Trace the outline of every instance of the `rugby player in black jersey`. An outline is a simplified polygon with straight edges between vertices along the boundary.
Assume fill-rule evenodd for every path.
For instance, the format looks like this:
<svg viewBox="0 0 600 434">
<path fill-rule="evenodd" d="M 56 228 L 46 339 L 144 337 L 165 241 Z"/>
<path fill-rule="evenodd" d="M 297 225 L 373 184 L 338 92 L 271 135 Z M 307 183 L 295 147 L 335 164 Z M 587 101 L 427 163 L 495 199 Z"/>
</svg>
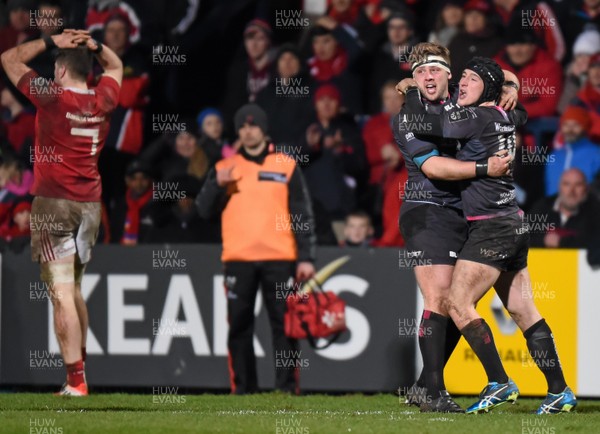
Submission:
<svg viewBox="0 0 600 434">
<path fill-rule="evenodd" d="M 569 412 L 577 405 L 576 397 L 566 383 L 550 328 L 535 307 L 527 265 L 529 238 L 528 229 L 515 198 L 515 191 L 510 174 L 499 178 L 485 177 L 489 157 L 503 151 L 515 154 L 515 124 L 524 121 L 517 112 L 507 113 L 497 105 L 505 78 L 500 68 L 492 59 L 476 57 L 468 63 L 459 83 L 458 105 L 449 105 L 439 114 L 431 114 L 423 104 L 417 87 L 410 88 L 407 92 L 405 110 L 421 116 L 419 125 L 412 125 L 411 133 L 418 137 L 438 137 L 461 140 L 461 147 L 455 157 L 462 162 L 475 162 L 477 177 L 460 182 L 462 206 L 468 225 L 468 238 L 459 254 L 453 274 L 451 289 L 445 305 L 452 319 L 482 363 L 488 377 L 488 384 L 481 393 L 478 401 L 466 409 L 467 413 L 485 412 L 506 402 L 514 402 L 519 394 L 518 388 L 505 372 L 496 347 L 491 330 L 475 309 L 476 303 L 493 286 L 504 305 L 524 334 L 530 354 L 546 378 L 548 385 L 548 395 L 537 410 L 537 414 Z"/>
</svg>

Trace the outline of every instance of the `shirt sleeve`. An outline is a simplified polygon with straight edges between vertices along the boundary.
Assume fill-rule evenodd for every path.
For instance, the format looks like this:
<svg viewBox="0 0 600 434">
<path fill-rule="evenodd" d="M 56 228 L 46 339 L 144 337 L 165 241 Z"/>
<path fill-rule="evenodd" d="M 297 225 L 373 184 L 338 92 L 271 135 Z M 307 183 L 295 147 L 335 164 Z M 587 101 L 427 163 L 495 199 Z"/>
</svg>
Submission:
<svg viewBox="0 0 600 434">
<path fill-rule="evenodd" d="M 27 97 L 36 108 L 47 106 L 58 101 L 59 97 L 63 92 L 62 88 L 55 84 L 53 80 L 47 79 L 38 75 L 36 71 L 32 69 L 23 75 L 17 84 L 17 88 L 23 95 Z"/>
<path fill-rule="evenodd" d="M 117 106 L 119 102 L 120 87 L 116 80 L 109 76 L 103 75 L 95 89 L 96 94 L 99 99 L 99 103 L 101 108 L 106 112 L 110 112 L 114 110 Z"/>
<path fill-rule="evenodd" d="M 408 158 L 414 162 L 416 166 L 420 169 L 423 163 L 429 158 L 435 156 L 439 156 L 439 152 L 435 144 L 429 142 L 410 131 L 407 123 L 403 120 L 406 114 L 404 108 L 399 114 L 394 117 L 392 121 L 394 138 L 405 158 Z"/>
</svg>

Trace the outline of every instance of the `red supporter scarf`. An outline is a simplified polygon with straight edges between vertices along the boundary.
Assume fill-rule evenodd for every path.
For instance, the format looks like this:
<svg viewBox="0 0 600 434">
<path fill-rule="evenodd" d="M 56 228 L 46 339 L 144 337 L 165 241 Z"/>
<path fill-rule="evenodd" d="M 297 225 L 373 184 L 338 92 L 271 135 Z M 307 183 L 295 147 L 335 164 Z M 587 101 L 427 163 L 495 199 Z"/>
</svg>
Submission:
<svg viewBox="0 0 600 434">
<path fill-rule="evenodd" d="M 310 74 L 318 81 L 329 81 L 334 77 L 339 75 L 346 69 L 348 60 L 346 51 L 342 47 L 338 47 L 335 54 L 329 61 L 323 61 L 313 57 L 309 60 Z"/>
<path fill-rule="evenodd" d="M 585 103 L 589 110 L 593 111 L 597 111 L 600 107 L 600 92 L 597 90 L 588 82 L 582 90 L 580 91 L 579 96 L 584 103 Z"/>
<path fill-rule="evenodd" d="M 138 198 L 133 198 L 130 190 L 128 190 L 126 195 L 127 211 L 124 228 L 124 233 L 120 244 L 133 244 L 137 243 L 139 233 L 140 215 L 140 210 L 151 200 L 153 192 L 151 187 L 146 193 Z"/>
</svg>

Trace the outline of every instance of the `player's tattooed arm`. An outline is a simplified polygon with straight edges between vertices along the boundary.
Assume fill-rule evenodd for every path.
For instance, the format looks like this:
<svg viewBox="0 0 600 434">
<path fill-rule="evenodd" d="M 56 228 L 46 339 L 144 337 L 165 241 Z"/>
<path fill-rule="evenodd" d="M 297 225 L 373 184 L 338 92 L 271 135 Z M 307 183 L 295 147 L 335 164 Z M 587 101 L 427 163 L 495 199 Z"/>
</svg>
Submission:
<svg viewBox="0 0 600 434">
<path fill-rule="evenodd" d="M 89 36 L 89 32 L 82 30 L 65 29 L 61 34 L 49 36 L 18 45 L 4 52 L 1 56 L 2 65 L 10 81 L 16 86 L 24 75 L 32 69 L 27 66 L 27 63 L 46 50 L 50 48 L 75 48 L 81 43 L 85 43 Z"/>
</svg>

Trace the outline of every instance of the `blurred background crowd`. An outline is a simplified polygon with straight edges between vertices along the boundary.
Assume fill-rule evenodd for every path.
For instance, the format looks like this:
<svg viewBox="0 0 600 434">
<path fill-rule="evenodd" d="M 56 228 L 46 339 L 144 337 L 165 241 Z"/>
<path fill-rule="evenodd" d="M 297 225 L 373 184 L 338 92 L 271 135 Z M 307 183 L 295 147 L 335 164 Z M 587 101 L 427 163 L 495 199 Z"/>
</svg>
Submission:
<svg viewBox="0 0 600 434">
<path fill-rule="evenodd" d="M 67 28 L 86 28 L 121 57 L 125 69 L 119 104 L 112 117 L 110 132 L 99 161 L 103 185 L 103 222 L 99 242 L 132 245 L 143 243 L 220 243 L 220 221 L 200 219 L 193 201 L 208 173 L 218 160 L 236 153 L 240 146 L 233 125 L 233 113 L 246 102 L 257 102 L 268 114 L 270 140 L 276 150 L 293 157 L 304 173 L 315 211 L 317 241 L 321 245 L 372 246 L 404 246 L 398 227 L 398 216 L 407 176 L 403 159 L 393 139 L 390 118 L 403 104 L 393 86 L 411 74 L 408 58 L 415 43 L 429 40 L 450 48 L 453 80 L 457 81 L 466 62 L 473 56 L 492 56 L 503 68 L 515 72 L 520 80 L 519 98 L 529 113 L 528 125 L 518 132 L 515 178 L 518 202 L 538 228 L 532 239 L 532 246 L 584 248 L 600 243 L 600 0 L 228 0 L 88 0 L 0 0 L 0 52 L 29 40 Z M 2 116 L 0 122 L 0 237 L 5 247 L 20 248 L 28 244 L 34 139 L 34 108 L 2 75 L 0 82 Z M 53 58 L 45 52 L 29 64 L 42 76 L 53 77 Z"/>
</svg>

